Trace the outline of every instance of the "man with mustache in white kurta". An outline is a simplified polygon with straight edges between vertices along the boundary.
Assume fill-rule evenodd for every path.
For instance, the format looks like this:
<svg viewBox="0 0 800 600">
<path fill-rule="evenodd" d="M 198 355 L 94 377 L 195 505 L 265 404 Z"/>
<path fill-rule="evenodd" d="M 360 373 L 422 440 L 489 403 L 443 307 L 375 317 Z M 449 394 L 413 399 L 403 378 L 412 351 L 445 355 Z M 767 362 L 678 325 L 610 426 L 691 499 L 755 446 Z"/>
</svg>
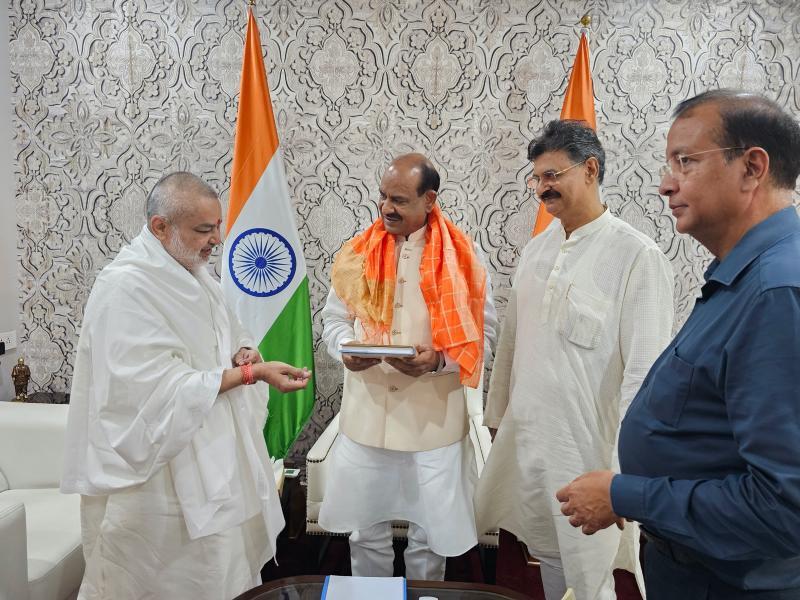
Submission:
<svg viewBox="0 0 800 600">
<path fill-rule="evenodd" d="M 147 225 L 98 276 L 87 303 L 77 350 L 66 439 L 62 492 L 81 494 L 82 533 L 86 570 L 79 594 L 80 600 L 106 600 L 184 598 L 216 600 L 232 598 L 260 583 L 260 568 L 275 554 L 275 540 L 284 523 L 263 435 L 269 383 L 284 392 L 303 388 L 310 372 L 277 362 L 263 362 L 249 335 L 226 306 L 219 285 L 204 268 L 215 245 L 220 243 L 221 207 L 215 191 L 196 176 L 184 172 L 167 175 L 157 183 L 147 199 Z"/>
<path fill-rule="evenodd" d="M 529 185 L 555 218 L 549 227 L 526 245 L 517 268 L 492 373 L 484 424 L 498 430 L 475 495 L 478 529 L 484 532 L 497 525 L 515 534 L 539 561 L 547 600 L 559 600 L 569 586 L 581 600 L 608 600 L 614 598 L 613 566 L 637 571 L 635 525 L 629 524 L 622 533 L 614 527 L 590 538 L 573 529 L 562 515 L 554 493 L 582 472 L 617 463 L 616 443 L 619 424 L 649 368 L 669 340 L 673 316 L 672 275 L 668 260 L 651 239 L 612 215 L 601 202 L 599 188 L 604 176 L 605 153 L 593 130 L 578 121 L 552 121 L 527 150 L 534 169 Z"/>
</svg>

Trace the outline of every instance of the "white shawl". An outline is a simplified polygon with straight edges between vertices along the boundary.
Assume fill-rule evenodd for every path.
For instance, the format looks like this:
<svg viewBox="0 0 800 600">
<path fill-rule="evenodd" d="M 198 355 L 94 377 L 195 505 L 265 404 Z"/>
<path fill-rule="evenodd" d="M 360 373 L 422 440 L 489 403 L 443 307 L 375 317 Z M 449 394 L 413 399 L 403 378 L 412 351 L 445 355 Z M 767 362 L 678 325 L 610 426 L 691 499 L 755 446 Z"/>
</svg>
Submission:
<svg viewBox="0 0 800 600">
<path fill-rule="evenodd" d="M 66 439 L 62 491 L 94 496 L 106 495 L 144 483 L 162 468 L 169 467 L 190 537 L 194 539 L 229 529 L 262 512 L 272 548 L 284 523 L 262 432 L 269 389 L 262 383 L 218 394 L 223 370 L 231 365 L 232 357 L 241 346 L 254 346 L 235 317 L 226 307 L 219 286 L 204 269 L 191 274 L 167 253 L 147 227 L 99 274 L 87 303 L 77 350 Z"/>
</svg>

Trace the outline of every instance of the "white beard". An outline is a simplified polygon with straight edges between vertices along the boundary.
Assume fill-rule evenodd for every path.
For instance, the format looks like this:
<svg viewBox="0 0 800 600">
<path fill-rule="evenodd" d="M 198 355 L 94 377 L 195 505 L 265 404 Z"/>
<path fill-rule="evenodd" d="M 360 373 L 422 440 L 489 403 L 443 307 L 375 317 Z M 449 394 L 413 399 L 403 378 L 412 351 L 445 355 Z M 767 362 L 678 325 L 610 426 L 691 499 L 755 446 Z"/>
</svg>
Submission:
<svg viewBox="0 0 800 600">
<path fill-rule="evenodd" d="M 201 256 L 199 252 L 195 252 L 190 249 L 184 244 L 179 235 L 176 235 L 171 238 L 171 242 L 164 247 L 170 255 L 185 268 L 191 272 L 195 272 L 207 262 L 206 259 Z"/>
</svg>

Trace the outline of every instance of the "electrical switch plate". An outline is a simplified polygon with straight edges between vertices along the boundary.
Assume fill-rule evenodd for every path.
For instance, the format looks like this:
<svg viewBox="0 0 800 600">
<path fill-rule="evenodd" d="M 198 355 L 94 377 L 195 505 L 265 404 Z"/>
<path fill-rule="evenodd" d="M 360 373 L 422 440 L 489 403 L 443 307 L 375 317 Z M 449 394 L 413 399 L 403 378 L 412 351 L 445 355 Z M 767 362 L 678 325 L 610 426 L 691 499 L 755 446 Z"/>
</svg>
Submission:
<svg viewBox="0 0 800 600">
<path fill-rule="evenodd" d="M 10 331 L 6 332 L 0 332 L 0 341 L 5 343 L 6 352 L 17 347 L 17 336 L 16 331 Z"/>
</svg>

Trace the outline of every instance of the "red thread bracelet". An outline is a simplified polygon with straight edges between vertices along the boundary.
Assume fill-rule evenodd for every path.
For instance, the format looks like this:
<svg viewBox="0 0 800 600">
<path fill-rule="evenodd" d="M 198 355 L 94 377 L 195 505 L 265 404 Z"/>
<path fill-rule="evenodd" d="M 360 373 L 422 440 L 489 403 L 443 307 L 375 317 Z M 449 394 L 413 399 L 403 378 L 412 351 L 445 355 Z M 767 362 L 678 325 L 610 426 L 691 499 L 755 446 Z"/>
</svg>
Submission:
<svg viewBox="0 0 800 600">
<path fill-rule="evenodd" d="M 246 363 L 240 366 L 242 373 L 242 383 L 245 385 L 251 385 L 255 383 L 255 379 L 252 372 L 252 366 L 250 363 Z"/>
</svg>

